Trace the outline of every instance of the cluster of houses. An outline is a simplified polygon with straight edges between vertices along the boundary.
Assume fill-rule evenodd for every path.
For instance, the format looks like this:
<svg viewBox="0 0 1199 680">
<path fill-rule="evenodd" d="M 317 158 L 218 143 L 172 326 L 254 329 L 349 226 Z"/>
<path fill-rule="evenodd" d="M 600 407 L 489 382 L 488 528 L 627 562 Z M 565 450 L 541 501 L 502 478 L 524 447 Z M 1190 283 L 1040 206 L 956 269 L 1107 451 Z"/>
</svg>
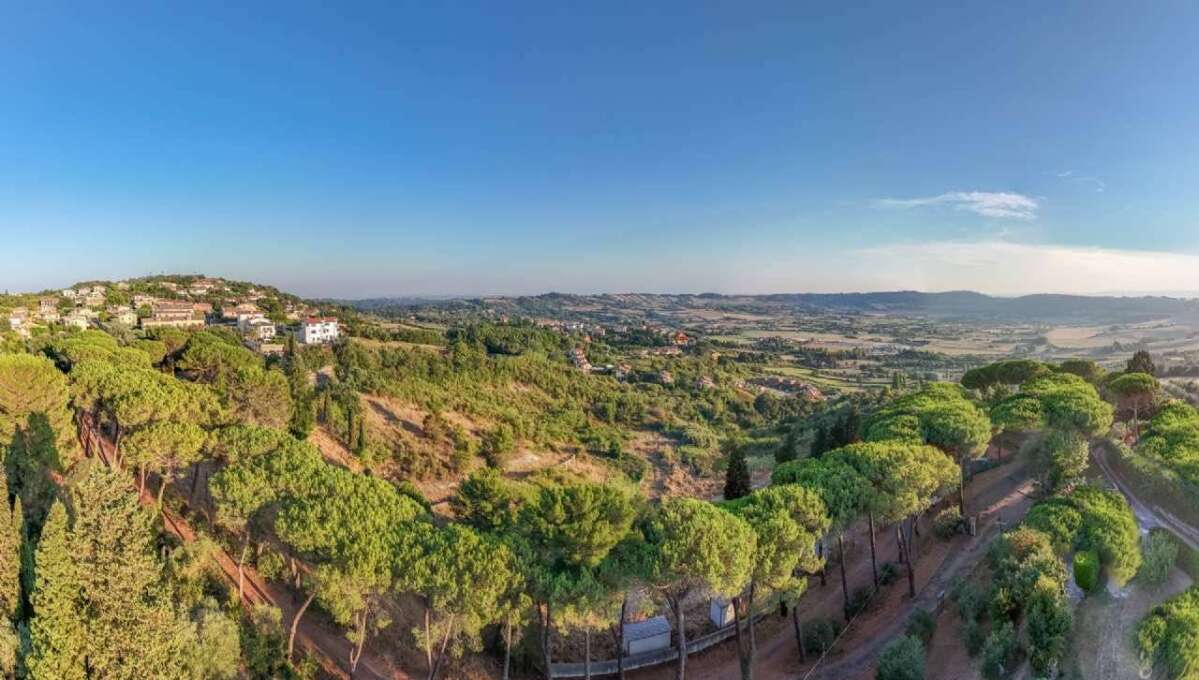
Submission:
<svg viewBox="0 0 1199 680">
<path fill-rule="evenodd" d="M 199 278 L 186 285 L 164 280 L 156 285 L 171 292 L 169 298 L 141 293 L 128 296 L 129 304 L 107 304 L 109 291 L 105 285 L 85 285 L 60 290 L 58 296 L 39 297 L 36 308 L 16 307 L 8 315 L 8 328 L 23 337 L 29 337 L 34 326 L 55 323 L 83 329 L 93 326 L 102 319 L 128 326 L 149 329 L 165 327 L 196 329 L 211 325 L 234 325 L 248 345 L 264 353 L 283 352 L 284 346 L 276 340 L 280 329 L 257 304 L 265 295 L 256 289 L 224 299 L 219 314 L 214 313 L 214 304 L 196 298 L 206 298 L 228 289 L 221 279 Z M 329 344 L 341 337 L 337 318 L 318 316 L 319 309 L 302 305 L 288 305 L 284 314 L 298 342 L 305 344 Z M 128 282 L 119 282 L 113 286 L 120 290 L 128 290 Z"/>
</svg>

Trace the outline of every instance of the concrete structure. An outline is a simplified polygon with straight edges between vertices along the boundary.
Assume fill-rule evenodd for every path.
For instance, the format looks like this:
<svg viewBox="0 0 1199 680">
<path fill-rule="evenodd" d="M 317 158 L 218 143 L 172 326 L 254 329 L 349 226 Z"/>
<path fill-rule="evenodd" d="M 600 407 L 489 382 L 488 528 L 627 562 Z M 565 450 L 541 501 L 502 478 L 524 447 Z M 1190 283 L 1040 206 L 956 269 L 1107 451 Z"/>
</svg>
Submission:
<svg viewBox="0 0 1199 680">
<path fill-rule="evenodd" d="M 734 606 L 731 601 L 727 601 L 721 598 L 711 599 L 709 617 L 711 621 L 718 629 L 734 622 L 735 618 L 735 613 Z"/>
<path fill-rule="evenodd" d="M 331 317 L 309 317 L 304 320 L 300 327 L 298 341 L 304 344 L 328 344 L 338 340 L 339 334 L 338 319 Z"/>
<path fill-rule="evenodd" d="M 623 629 L 624 651 L 625 655 L 633 655 L 671 647 L 671 627 L 665 616 L 657 616 L 643 621 L 624 624 Z"/>
</svg>

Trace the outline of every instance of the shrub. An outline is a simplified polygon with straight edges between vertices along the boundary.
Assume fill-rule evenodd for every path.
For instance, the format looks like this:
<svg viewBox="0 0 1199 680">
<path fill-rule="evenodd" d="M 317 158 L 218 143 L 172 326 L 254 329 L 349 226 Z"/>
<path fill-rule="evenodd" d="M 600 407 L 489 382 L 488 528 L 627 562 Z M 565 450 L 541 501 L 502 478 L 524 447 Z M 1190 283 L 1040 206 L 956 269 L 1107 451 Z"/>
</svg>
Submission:
<svg viewBox="0 0 1199 680">
<path fill-rule="evenodd" d="M 1074 579 L 1078 586 L 1088 592 L 1094 592 L 1099 584 L 1099 556 L 1093 549 L 1076 553 L 1074 557 Z"/>
<path fill-rule="evenodd" d="M 948 540 L 961 533 L 964 526 L 964 522 L 959 509 L 957 506 L 950 506 L 938 512 L 933 521 L 933 530 L 935 535 L 944 540 Z"/>
<path fill-rule="evenodd" d="M 968 620 L 961 627 L 961 636 L 965 649 L 971 657 L 978 655 L 982 649 L 986 640 L 986 636 L 981 626 L 974 620 Z"/>
<path fill-rule="evenodd" d="M 922 680 L 925 676 L 925 650 L 919 639 L 910 635 L 906 635 L 893 641 L 883 648 L 878 660 L 877 680 Z"/>
<path fill-rule="evenodd" d="M 285 559 L 276 551 L 268 548 L 263 553 L 257 560 L 257 569 L 260 575 L 269 580 L 280 580 L 284 575 L 287 568 Z"/>
<path fill-rule="evenodd" d="M 984 676 L 991 680 L 997 680 L 1005 676 L 1010 670 L 1015 668 L 1017 656 L 1019 650 L 1015 630 L 1011 622 L 1005 622 L 1000 626 L 996 627 L 987 637 L 982 649 L 982 667 Z"/>
<path fill-rule="evenodd" d="M 978 586 L 972 582 L 964 581 L 958 584 L 953 593 L 952 597 L 957 605 L 959 614 L 963 622 L 972 623 L 977 622 L 985 607 L 985 598 Z"/>
<path fill-rule="evenodd" d="M 854 590 L 850 596 L 847 614 L 850 618 L 865 610 L 870 603 L 873 592 L 872 588 L 868 586 L 862 586 Z"/>
<path fill-rule="evenodd" d="M 895 581 L 899 576 L 899 570 L 897 564 L 887 561 L 880 568 L 879 578 L 882 585 L 889 585 Z"/>
<path fill-rule="evenodd" d="M 1160 586 L 1166 581 L 1178 558 L 1179 552 L 1179 546 L 1167 531 L 1160 529 L 1153 529 L 1144 542 L 1142 566 L 1137 576 L 1147 584 L 1153 586 Z"/>
<path fill-rule="evenodd" d="M 827 619 L 816 619 L 802 624 L 802 634 L 805 647 L 809 653 L 821 654 L 830 648 L 837 635 L 837 627 L 833 622 Z"/>
<path fill-rule="evenodd" d="M 515 434 L 512 427 L 506 424 L 502 424 L 484 434 L 481 448 L 481 452 L 489 467 L 503 469 L 510 458 L 516 443 Z"/>
<path fill-rule="evenodd" d="M 905 633 L 910 636 L 913 636 L 919 639 L 926 645 L 931 641 L 936 629 L 936 617 L 925 609 L 918 609 L 910 616 Z"/>
</svg>

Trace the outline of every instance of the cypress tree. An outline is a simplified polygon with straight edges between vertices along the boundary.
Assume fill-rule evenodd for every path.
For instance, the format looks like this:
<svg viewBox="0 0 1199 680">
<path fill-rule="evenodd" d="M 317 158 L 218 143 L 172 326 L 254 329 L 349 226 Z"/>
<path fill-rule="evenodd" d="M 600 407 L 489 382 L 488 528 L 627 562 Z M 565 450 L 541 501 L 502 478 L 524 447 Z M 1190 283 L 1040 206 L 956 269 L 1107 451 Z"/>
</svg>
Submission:
<svg viewBox="0 0 1199 680">
<path fill-rule="evenodd" d="M 30 622 L 30 636 L 31 648 L 26 661 L 29 677 L 35 680 L 82 680 L 87 677 L 84 665 L 86 639 L 85 620 L 80 603 L 80 589 L 79 574 L 72 552 L 71 538 L 64 506 L 56 501 L 52 506 L 42 531 L 35 558 L 35 587 L 31 597 L 33 616 Z"/>
<path fill-rule="evenodd" d="M 3 501 L 0 511 L 0 611 L 11 620 L 15 621 L 20 607 L 20 579 L 23 517 L 19 500 L 14 508 L 10 511 L 7 479 L 0 467 L 0 497 Z"/>
<path fill-rule="evenodd" d="M 176 617 L 165 582 L 163 566 L 157 555 L 151 515 L 139 505 L 136 495 L 129 493 L 122 478 L 100 465 L 87 465 L 73 487 L 73 506 L 77 508 L 73 541 L 79 577 L 79 594 L 86 616 L 84 641 L 88 666 L 95 677 L 130 678 L 173 677 L 183 662 Z"/>
<path fill-rule="evenodd" d="M 726 478 L 724 490 L 724 500 L 731 500 L 748 495 L 752 490 L 751 477 L 747 459 L 742 447 L 736 447 L 730 454 L 726 471 Z"/>
<path fill-rule="evenodd" d="M 828 429 L 823 425 L 818 425 L 815 431 L 813 440 L 810 449 L 810 458 L 818 458 L 828 451 L 830 447 Z"/>
<path fill-rule="evenodd" d="M 783 463 L 798 459 L 798 427 L 793 426 L 789 428 L 787 433 L 780 445 L 775 452 L 775 458 L 777 463 Z"/>
<path fill-rule="evenodd" d="M 851 405 L 842 424 L 842 435 L 843 445 L 851 444 L 860 441 L 861 419 L 860 411 L 856 405 Z"/>
</svg>

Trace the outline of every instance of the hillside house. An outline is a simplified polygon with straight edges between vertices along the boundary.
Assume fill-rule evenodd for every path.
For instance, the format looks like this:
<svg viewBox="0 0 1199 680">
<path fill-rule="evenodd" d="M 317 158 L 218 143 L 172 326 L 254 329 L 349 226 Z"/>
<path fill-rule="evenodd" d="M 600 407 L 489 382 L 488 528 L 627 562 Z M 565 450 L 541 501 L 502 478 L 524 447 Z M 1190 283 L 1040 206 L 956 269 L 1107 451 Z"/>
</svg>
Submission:
<svg viewBox="0 0 1199 680">
<path fill-rule="evenodd" d="M 92 318 L 94 318 L 94 313 L 86 309 L 75 309 L 63 317 L 62 321 L 65 325 L 81 329 L 86 329 L 90 327 Z"/>
<path fill-rule="evenodd" d="M 659 615 L 642 621 L 627 623 L 623 624 L 624 655 L 629 656 L 669 648 L 671 644 L 671 626 L 664 616 Z"/>
<path fill-rule="evenodd" d="M 141 294 L 136 294 L 132 296 L 132 303 L 133 307 L 138 308 L 145 306 L 152 307 L 157 302 L 157 298 L 151 295 Z"/>
<path fill-rule="evenodd" d="M 261 315 L 262 313 L 258 306 L 252 303 L 238 303 L 223 307 L 221 316 L 225 319 L 240 321 L 241 317 L 252 317 L 256 315 Z"/>
<path fill-rule="evenodd" d="M 308 317 L 301 324 L 298 339 L 302 344 L 328 344 L 336 341 L 339 336 L 338 320 L 333 317 Z"/>
<path fill-rule="evenodd" d="M 69 299 L 74 300 L 77 296 L 77 292 L 73 289 L 69 288 L 67 289 L 62 289 L 60 292 L 61 296 Z"/>
<path fill-rule="evenodd" d="M 276 335 L 276 328 L 273 322 L 260 313 L 253 315 L 244 315 L 238 318 L 238 328 L 240 333 L 248 339 L 257 342 L 266 342 L 272 340 Z"/>
<path fill-rule="evenodd" d="M 124 305 L 117 305 L 115 306 L 110 306 L 106 309 L 110 320 L 123 324 L 131 326 L 136 325 L 138 320 L 136 314 L 131 307 Z"/>
<path fill-rule="evenodd" d="M 162 327 L 166 326 L 184 328 L 197 328 L 205 326 L 205 322 L 202 316 L 198 316 L 191 302 L 185 301 L 158 301 L 152 307 L 151 317 L 142 319 L 140 324 L 142 328 Z"/>
<path fill-rule="evenodd" d="M 99 308 L 105 305 L 106 299 L 105 293 L 93 291 L 87 293 L 83 298 L 84 305 L 90 308 Z"/>
<path fill-rule="evenodd" d="M 8 316 L 8 322 L 10 330 L 16 332 L 23 337 L 28 337 L 29 333 L 29 329 L 32 324 L 27 310 L 23 306 L 12 309 Z"/>
<path fill-rule="evenodd" d="M 45 317 L 46 314 L 52 313 L 57 316 L 58 310 L 58 298 L 50 297 L 39 298 L 38 305 L 38 310 L 39 316 Z"/>
</svg>

